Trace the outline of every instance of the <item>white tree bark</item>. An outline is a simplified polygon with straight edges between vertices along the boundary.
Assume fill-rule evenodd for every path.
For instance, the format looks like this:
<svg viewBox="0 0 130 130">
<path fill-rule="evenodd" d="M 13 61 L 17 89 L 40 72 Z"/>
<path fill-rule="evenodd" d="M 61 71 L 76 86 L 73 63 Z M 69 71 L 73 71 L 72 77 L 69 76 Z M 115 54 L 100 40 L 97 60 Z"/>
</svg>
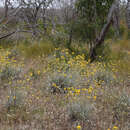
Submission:
<svg viewBox="0 0 130 130">
<path fill-rule="evenodd" d="M 115 0 L 112 5 L 109 11 L 107 18 L 107 22 L 103 27 L 98 37 L 96 38 L 94 46 L 90 51 L 90 57 L 92 63 L 96 58 L 96 49 L 103 44 L 105 37 L 109 29 L 111 24 L 112 24 L 113 20 L 113 15 L 117 7 L 118 1 L 119 0 Z"/>
</svg>

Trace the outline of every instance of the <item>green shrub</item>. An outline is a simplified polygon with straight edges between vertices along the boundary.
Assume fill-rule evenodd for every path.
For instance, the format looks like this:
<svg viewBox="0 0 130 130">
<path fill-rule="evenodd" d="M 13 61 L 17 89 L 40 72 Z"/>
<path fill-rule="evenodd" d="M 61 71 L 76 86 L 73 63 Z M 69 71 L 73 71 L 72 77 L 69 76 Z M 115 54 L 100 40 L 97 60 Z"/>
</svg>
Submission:
<svg viewBox="0 0 130 130">
<path fill-rule="evenodd" d="M 66 45 L 68 39 L 68 35 L 63 32 L 58 32 L 56 33 L 51 37 L 52 41 L 55 45 L 57 47 L 59 47 L 61 44 L 61 46 Z"/>
<path fill-rule="evenodd" d="M 96 49 L 98 50 L 96 50 L 97 56 L 97 61 L 103 62 L 102 61 L 108 62 L 110 59 L 111 50 L 109 45 L 106 45 L 109 43 L 104 43 L 104 45 L 103 45 Z"/>
<path fill-rule="evenodd" d="M 119 30 L 120 36 L 121 36 L 125 33 L 126 29 L 127 28 L 123 25 L 125 24 L 121 24 Z"/>
</svg>

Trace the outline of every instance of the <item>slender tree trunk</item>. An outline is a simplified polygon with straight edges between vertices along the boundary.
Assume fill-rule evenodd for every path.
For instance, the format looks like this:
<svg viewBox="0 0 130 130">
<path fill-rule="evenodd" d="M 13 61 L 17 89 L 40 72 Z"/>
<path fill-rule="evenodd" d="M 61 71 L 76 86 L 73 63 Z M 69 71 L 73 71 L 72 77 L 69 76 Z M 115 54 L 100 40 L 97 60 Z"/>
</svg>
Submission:
<svg viewBox="0 0 130 130">
<path fill-rule="evenodd" d="M 67 43 L 67 47 L 70 51 L 71 49 L 71 44 L 72 42 L 73 30 L 71 26 L 69 37 L 69 39 Z"/>
<path fill-rule="evenodd" d="M 103 44 L 106 34 L 107 33 L 109 29 L 111 24 L 112 24 L 113 20 L 113 14 L 116 8 L 117 4 L 117 2 L 119 1 L 115 0 L 112 5 L 109 11 L 107 19 L 107 22 L 103 27 L 99 35 L 96 39 L 94 45 L 95 46 L 91 49 L 90 50 L 90 55 L 89 53 L 90 57 L 92 63 L 96 58 L 97 54 L 96 53 L 97 48 L 101 46 Z"/>
<path fill-rule="evenodd" d="M 128 0 L 126 13 L 127 23 L 128 29 L 130 29 L 130 0 Z"/>
<path fill-rule="evenodd" d="M 4 18 L 6 19 L 8 15 L 8 0 L 5 0 L 5 7 Z"/>
</svg>

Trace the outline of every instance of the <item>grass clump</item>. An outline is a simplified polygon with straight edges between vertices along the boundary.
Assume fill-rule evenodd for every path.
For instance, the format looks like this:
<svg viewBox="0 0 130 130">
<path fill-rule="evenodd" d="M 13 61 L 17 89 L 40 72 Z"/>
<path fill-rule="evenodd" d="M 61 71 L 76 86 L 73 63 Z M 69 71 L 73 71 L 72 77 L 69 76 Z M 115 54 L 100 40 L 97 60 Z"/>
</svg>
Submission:
<svg viewBox="0 0 130 130">
<path fill-rule="evenodd" d="M 103 84 L 108 86 L 112 85 L 115 81 L 114 74 L 112 72 L 105 70 L 103 72 L 103 67 L 101 72 L 101 70 L 100 70 L 95 73 L 95 76 L 94 76 L 98 83 L 102 83 L 102 86 Z"/>
<path fill-rule="evenodd" d="M 124 119 L 125 120 L 129 118 L 129 116 L 128 116 L 130 113 L 130 96 L 128 96 L 128 95 L 124 93 L 125 94 L 121 94 L 116 100 L 115 104 L 113 108 L 115 115 L 115 117 L 119 120 Z"/>
<path fill-rule="evenodd" d="M 8 56 L 9 59 L 14 59 L 15 57 L 15 60 L 17 56 L 18 58 L 19 54 L 18 50 L 14 49 L 13 48 Z"/>
<path fill-rule="evenodd" d="M 18 58 L 14 59 L 15 55 L 10 57 L 10 50 L 1 49 L 0 54 L 0 68 L 2 75 L 6 74 L 9 80 L 5 82 L 2 82 L 4 86 L 10 86 L 8 87 L 0 87 L 0 109 L 1 107 L 0 115 L 1 127 L 4 123 L 8 127 L 4 129 L 9 129 L 10 124 L 15 125 L 16 129 L 20 129 L 28 124 L 27 129 L 41 129 L 50 130 L 57 129 L 61 130 L 64 129 L 68 129 L 72 130 L 76 128 L 77 125 L 86 130 L 97 130 L 95 129 L 104 130 L 117 128 L 120 129 L 128 129 L 129 119 L 129 87 L 127 87 L 128 82 L 120 77 L 117 66 L 121 66 L 116 60 L 108 63 L 102 60 L 96 61 L 92 63 L 85 59 L 85 54 L 76 54 L 75 52 L 71 52 L 67 49 L 60 48 L 56 48 L 53 54 L 49 53 L 46 57 L 38 57 L 45 53 L 37 52 L 41 51 L 39 47 L 41 43 L 36 44 L 25 43 L 18 46 L 21 47 L 23 46 L 31 50 L 30 46 L 38 46 L 36 57 L 37 58 L 32 58 L 33 54 L 29 52 L 30 59 L 26 59 L 28 55 L 23 55 L 19 54 Z M 6 67 L 9 67 L 15 71 L 10 73 Z M 17 68 L 21 68 L 20 75 L 15 72 L 17 72 Z M 125 57 L 122 61 L 124 60 L 125 65 L 128 57 Z M 122 94 L 124 89 L 128 94 Z M 23 52 L 29 53 L 23 49 Z M 21 48 L 17 51 L 22 51 Z M 128 68 L 124 68 L 128 71 Z M 10 92 L 8 95 L 8 90 Z M 16 51 L 18 48 L 16 47 Z"/>
<path fill-rule="evenodd" d="M 8 111 L 15 111 L 17 109 L 22 107 L 24 103 L 24 98 L 22 93 L 18 90 L 12 89 L 10 92 L 9 96 L 8 97 L 7 104 L 6 102 L 6 107 Z"/>
<path fill-rule="evenodd" d="M 49 91 L 50 89 L 52 93 L 54 93 L 58 92 L 63 93 L 67 92 L 67 88 L 74 87 L 72 86 L 77 86 L 79 85 L 80 77 L 79 73 L 77 72 L 71 72 L 63 73 L 65 72 L 58 73 L 60 72 L 55 72 L 55 73 L 48 75 L 48 79 L 47 83 L 49 88 Z"/>
<path fill-rule="evenodd" d="M 79 99 L 81 100 L 77 100 L 72 102 L 68 105 L 67 111 L 68 109 L 68 114 L 71 120 L 73 121 L 80 120 L 84 121 L 91 120 L 92 119 L 94 107 L 93 106 L 87 99 L 82 99 L 84 100 Z"/>
<path fill-rule="evenodd" d="M 1 69 L 0 74 L 0 78 L 2 81 L 5 80 L 9 80 L 12 79 L 10 80 L 18 79 L 19 75 L 19 74 L 21 71 L 22 70 L 18 69 L 8 66 L 5 66 L 5 67 Z"/>
<path fill-rule="evenodd" d="M 29 71 L 29 72 L 31 79 L 35 80 L 39 78 L 41 74 L 41 71 L 39 69 L 37 72 L 33 69 L 31 68 Z"/>
<path fill-rule="evenodd" d="M 30 57 L 35 58 L 41 56 L 45 56 L 49 55 L 54 51 L 54 47 L 52 43 L 48 41 L 40 41 L 39 43 L 35 43 L 34 41 L 34 43 L 30 43 L 29 45 L 22 44 L 18 46 L 18 48 L 23 55 L 28 58 L 32 58 Z"/>
</svg>

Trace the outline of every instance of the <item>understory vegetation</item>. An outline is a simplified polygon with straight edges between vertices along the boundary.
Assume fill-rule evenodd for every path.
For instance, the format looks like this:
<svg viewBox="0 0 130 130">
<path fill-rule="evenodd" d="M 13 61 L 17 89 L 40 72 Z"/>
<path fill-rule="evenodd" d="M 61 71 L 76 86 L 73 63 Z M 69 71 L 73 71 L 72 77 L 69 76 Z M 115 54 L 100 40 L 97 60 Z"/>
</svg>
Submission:
<svg viewBox="0 0 130 130">
<path fill-rule="evenodd" d="M 1 45 L 0 50 L 0 123 L 0 130 L 15 129 L 20 130 L 24 129 L 47 130 L 64 130 L 62 129 L 71 130 L 79 129 L 86 130 L 129 130 L 130 126 L 130 91 L 129 87 L 130 61 L 130 45 L 129 47 L 130 40 L 124 39 L 115 41 L 111 40 L 104 41 L 107 43 L 107 48 L 103 50 L 107 57 L 104 59 L 105 55 L 99 55 L 96 62 L 90 63 L 89 59 L 86 60 L 86 53 L 84 53 L 84 48 L 72 47 L 76 50 L 77 48 L 81 50 L 79 54 L 70 51 L 64 47 L 55 48 L 55 47 L 50 41 L 43 41 L 38 44 L 34 43 L 30 44 L 23 42 L 14 46 L 6 47 Z"/>
<path fill-rule="evenodd" d="M 0 130 L 130 130 L 130 0 L 0 0 Z"/>
</svg>

